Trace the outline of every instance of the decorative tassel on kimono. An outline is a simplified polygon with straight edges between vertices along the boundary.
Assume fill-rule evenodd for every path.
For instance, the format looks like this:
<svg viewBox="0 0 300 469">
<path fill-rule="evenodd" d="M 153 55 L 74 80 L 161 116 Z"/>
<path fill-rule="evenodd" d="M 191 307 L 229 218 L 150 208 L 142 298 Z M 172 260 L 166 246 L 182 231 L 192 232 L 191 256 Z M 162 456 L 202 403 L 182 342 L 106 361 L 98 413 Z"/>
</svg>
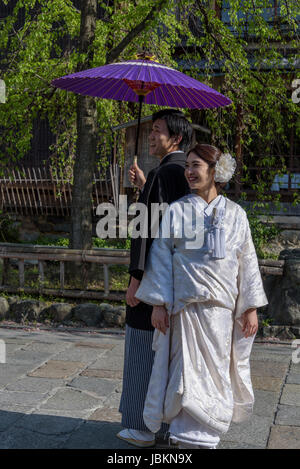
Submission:
<svg viewBox="0 0 300 469">
<path fill-rule="evenodd" d="M 225 208 L 220 208 L 216 207 L 213 209 L 213 213 L 211 223 L 211 227 L 209 228 L 207 240 L 208 249 L 212 251 L 212 257 L 217 258 L 223 258 L 226 256 L 225 241 L 225 231 L 223 227 L 223 220 L 225 213 Z"/>
</svg>

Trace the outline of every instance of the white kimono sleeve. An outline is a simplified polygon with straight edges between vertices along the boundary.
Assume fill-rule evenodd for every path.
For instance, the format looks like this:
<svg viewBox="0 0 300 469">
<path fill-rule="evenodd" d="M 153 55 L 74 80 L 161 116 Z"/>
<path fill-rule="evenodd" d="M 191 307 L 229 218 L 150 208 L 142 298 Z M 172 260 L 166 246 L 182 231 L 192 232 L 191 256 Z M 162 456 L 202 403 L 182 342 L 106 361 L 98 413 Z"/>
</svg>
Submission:
<svg viewBox="0 0 300 469">
<path fill-rule="evenodd" d="M 268 303 L 264 290 L 256 253 L 252 238 L 248 220 L 245 215 L 245 236 L 244 241 L 241 247 L 239 258 L 238 289 L 233 328 L 230 374 L 233 394 L 233 399 L 234 403 L 232 421 L 236 423 L 245 421 L 251 416 L 253 409 L 254 401 L 254 397 L 251 379 L 250 362 L 250 357 L 255 335 L 246 338 L 242 330 L 243 326 L 243 322 L 241 316 L 247 309 L 261 307 Z"/>
<path fill-rule="evenodd" d="M 152 244 L 149 253 L 146 263 L 146 266 L 141 283 L 135 295 L 135 297 L 147 304 L 154 305 L 164 305 L 170 315 L 173 307 L 173 261 L 172 257 L 173 251 L 173 243 L 172 230 L 170 226 L 170 210 L 167 209 L 162 219 L 160 230 L 161 236 L 155 239 Z"/>
<path fill-rule="evenodd" d="M 236 301 L 235 318 L 239 318 L 247 309 L 260 307 L 268 304 L 268 301 L 264 291 L 263 284 L 259 268 L 258 261 L 250 230 L 248 219 L 245 214 L 245 236 L 238 258 L 239 267 L 237 280 L 238 290 L 238 296 Z"/>
</svg>

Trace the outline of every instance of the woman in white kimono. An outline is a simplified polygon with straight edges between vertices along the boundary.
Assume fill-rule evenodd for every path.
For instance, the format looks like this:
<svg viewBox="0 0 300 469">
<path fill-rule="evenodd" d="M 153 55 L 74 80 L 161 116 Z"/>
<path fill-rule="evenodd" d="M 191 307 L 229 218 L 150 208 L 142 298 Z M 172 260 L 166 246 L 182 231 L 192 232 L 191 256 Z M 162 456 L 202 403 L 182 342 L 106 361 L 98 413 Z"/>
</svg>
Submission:
<svg viewBox="0 0 300 469">
<path fill-rule="evenodd" d="M 169 423 L 170 440 L 178 443 L 180 448 L 215 448 L 220 440 L 220 435 L 228 430 L 231 421 L 240 422 L 251 416 L 254 400 L 250 374 L 249 357 L 258 325 L 256 308 L 267 304 L 249 225 L 245 211 L 237 204 L 218 193 L 223 185 L 231 179 L 235 169 L 235 159 L 210 145 L 198 144 L 188 153 L 185 174 L 192 192 L 170 205 L 164 214 L 160 228 L 160 235 L 153 242 L 142 281 L 135 297 L 153 306 L 152 324 L 156 328 L 152 346 L 156 353 L 144 409 L 144 421 L 151 432 L 156 433 L 163 422 Z"/>
</svg>

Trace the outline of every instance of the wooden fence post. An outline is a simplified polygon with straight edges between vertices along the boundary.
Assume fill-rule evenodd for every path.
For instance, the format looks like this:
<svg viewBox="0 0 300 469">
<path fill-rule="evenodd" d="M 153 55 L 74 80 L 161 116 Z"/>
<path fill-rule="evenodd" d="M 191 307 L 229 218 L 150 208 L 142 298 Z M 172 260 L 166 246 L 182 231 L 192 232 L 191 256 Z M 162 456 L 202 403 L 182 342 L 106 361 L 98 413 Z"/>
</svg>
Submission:
<svg viewBox="0 0 300 469">
<path fill-rule="evenodd" d="M 65 275 L 65 266 L 64 261 L 60 261 L 60 287 L 62 291 L 64 289 Z"/>
<path fill-rule="evenodd" d="M 25 279 L 24 276 L 24 259 L 20 259 L 18 260 L 19 274 L 19 286 L 20 288 L 24 288 Z"/>
<path fill-rule="evenodd" d="M 39 275 L 38 279 L 39 277 L 39 286 L 42 287 L 44 286 L 44 266 L 43 261 L 39 260 L 38 263 Z"/>
<path fill-rule="evenodd" d="M 109 294 L 109 266 L 107 264 L 103 264 L 104 278 L 104 292 L 105 296 Z"/>
<path fill-rule="evenodd" d="M 8 285 L 9 274 L 10 266 L 10 262 L 9 258 L 4 258 L 3 261 L 3 266 L 2 279 L 2 283 L 1 281 L 2 286 L 7 285 Z"/>
</svg>

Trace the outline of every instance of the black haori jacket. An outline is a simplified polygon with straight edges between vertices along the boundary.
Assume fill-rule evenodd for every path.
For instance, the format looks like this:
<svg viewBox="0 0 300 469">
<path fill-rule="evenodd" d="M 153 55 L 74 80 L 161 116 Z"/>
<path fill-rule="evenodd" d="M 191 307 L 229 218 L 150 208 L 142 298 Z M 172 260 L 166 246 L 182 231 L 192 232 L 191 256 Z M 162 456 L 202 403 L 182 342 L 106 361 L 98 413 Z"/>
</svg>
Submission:
<svg viewBox="0 0 300 469">
<path fill-rule="evenodd" d="M 165 156 L 158 167 L 150 171 L 143 189 L 137 202 L 146 204 L 148 211 L 148 238 L 139 237 L 131 240 L 130 261 L 129 271 L 130 275 L 139 280 L 141 280 L 144 272 L 147 258 L 153 239 L 151 236 L 151 204 L 164 202 L 169 204 L 189 193 L 190 189 L 184 175 L 186 159 L 186 154 L 182 152 L 174 152 Z M 150 330 L 154 330 L 151 321 L 152 306 L 141 302 L 135 307 L 126 306 L 126 324 L 135 329 Z"/>
</svg>

